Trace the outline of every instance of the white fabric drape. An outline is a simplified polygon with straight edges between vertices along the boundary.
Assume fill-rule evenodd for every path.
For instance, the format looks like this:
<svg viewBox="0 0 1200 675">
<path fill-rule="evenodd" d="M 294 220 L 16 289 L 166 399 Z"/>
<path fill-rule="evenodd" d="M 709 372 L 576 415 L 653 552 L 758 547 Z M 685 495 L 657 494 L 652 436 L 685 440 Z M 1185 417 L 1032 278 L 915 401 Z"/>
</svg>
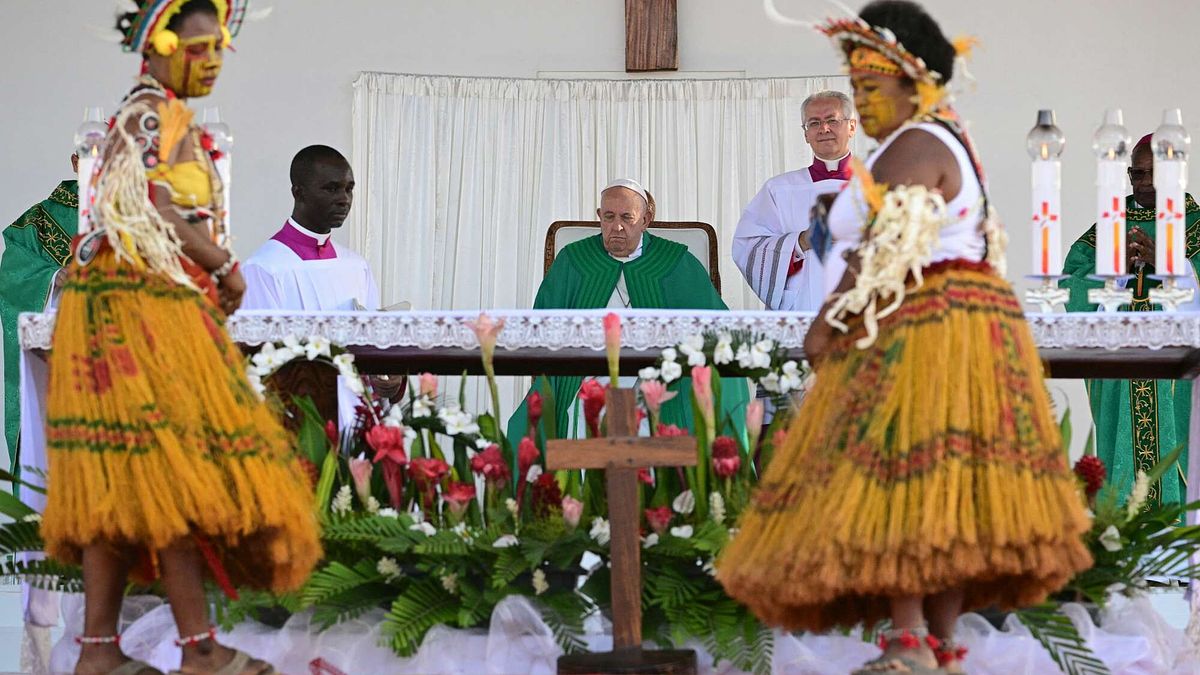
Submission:
<svg viewBox="0 0 1200 675">
<path fill-rule="evenodd" d="M 557 220 L 593 220 L 599 192 L 612 178 L 627 177 L 639 180 L 656 197 L 658 220 L 707 221 L 719 232 L 723 296 L 732 310 L 762 308 L 731 259 L 731 237 L 742 210 L 769 177 L 811 164 L 811 151 L 803 139 L 801 103 L 809 94 L 826 89 L 849 90 L 846 77 L 697 80 L 557 80 L 479 78 L 363 73 L 354 84 L 353 163 L 359 194 L 349 226 L 350 244 L 366 257 L 379 278 L 384 305 L 409 300 L 415 309 L 529 308 L 543 275 L 544 238 L 549 224 Z M 520 396 L 520 385 L 505 386 L 506 398 Z"/>
</svg>

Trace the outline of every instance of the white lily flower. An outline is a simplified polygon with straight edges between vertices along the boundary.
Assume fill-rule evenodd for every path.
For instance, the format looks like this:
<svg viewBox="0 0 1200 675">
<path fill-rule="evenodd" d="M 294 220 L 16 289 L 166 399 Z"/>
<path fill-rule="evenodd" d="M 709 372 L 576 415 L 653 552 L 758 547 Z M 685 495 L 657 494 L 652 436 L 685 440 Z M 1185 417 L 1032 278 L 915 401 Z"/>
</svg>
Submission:
<svg viewBox="0 0 1200 675">
<path fill-rule="evenodd" d="M 537 569 L 533 572 L 532 581 L 532 585 L 536 595 L 541 595 L 549 589 L 549 585 L 546 579 L 546 575 L 542 569 Z"/>
<path fill-rule="evenodd" d="M 520 544 L 518 539 L 515 535 L 507 534 L 496 539 L 493 543 L 493 548 L 508 548 Z"/>
<path fill-rule="evenodd" d="M 363 382 L 357 375 L 347 375 L 343 374 L 347 388 L 351 390 L 356 395 L 361 397 L 364 393 L 365 389 Z"/>
<path fill-rule="evenodd" d="M 1101 533 L 1099 540 L 1100 544 L 1109 552 L 1115 552 L 1120 550 L 1123 546 L 1118 529 L 1113 525 L 1111 525 Z"/>
<path fill-rule="evenodd" d="M 413 401 L 411 413 L 413 418 L 421 418 L 430 417 L 432 414 L 432 409 L 426 397 L 422 396 Z"/>
<path fill-rule="evenodd" d="M 695 508 L 695 497 L 693 492 L 689 489 L 681 493 L 673 500 L 672 507 L 675 512 L 685 515 L 691 514 Z"/>
<path fill-rule="evenodd" d="M 660 538 L 658 534 L 652 532 L 643 538 L 643 548 L 648 549 L 653 547 L 659 543 Z"/>
<path fill-rule="evenodd" d="M 682 375 L 682 366 L 673 361 L 664 361 L 662 365 L 661 374 L 662 379 L 665 383 L 669 383 L 679 379 Z"/>
<path fill-rule="evenodd" d="M 480 437 L 475 440 L 475 445 L 478 450 L 485 450 L 490 447 L 491 443 L 487 438 Z"/>
<path fill-rule="evenodd" d="M 382 557 L 377 564 L 377 572 L 383 576 L 387 582 L 393 581 L 399 578 L 403 575 L 402 571 L 396 560 L 390 557 Z"/>
<path fill-rule="evenodd" d="M 759 382 L 765 390 L 771 393 L 785 393 L 781 391 L 782 386 L 781 381 L 777 373 L 773 372 L 759 378 Z"/>
<path fill-rule="evenodd" d="M 707 363 L 705 354 L 701 351 L 696 351 L 689 354 L 687 364 L 692 367 L 702 367 Z"/>
<path fill-rule="evenodd" d="M 354 355 L 348 352 L 345 352 L 336 356 L 332 357 L 332 362 L 338 369 L 340 373 L 344 375 L 347 373 L 353 374 L 355 370 L 354 365 Z"/>
<path fill-rule="evenodd" d="M 753 366 L 754 360 L 750 349 L 747 345 L 743 344 L 738 347 L 735 358 L 740 368 L 749 369 Z"/>
<path fill-rule="evenodd" d="M 662 357 L 665 362 L 672 362 L 676 361 L 678 355 L 676 350 L 673 348 L 667 348 L 662 351 Z"/>
<path fill-rule="evenodd" d="M 472 537 L 468 531 L 467 526 L 465 521 L 461 521 L 450 530 L 454 533 L 457 534 L 462 538 L 469 541 Z"/>
<path fill-rule="evenodd" d="M 304 352 L 306 358 L 311 361 L 315 359 L 319 356 L 323 356 L 327 357 L 331 356 L 331 346 L 330 341 L 323 337 L 317 336 L 309 336 Z"/>
<path fill-rule="evenodd" d="M 721 334 L 714 349 L 713 358 L 713 362 L 718 365 L 724 365 L 730 363 L 735 359 L 730 336 L 726 334 Z"/>
<path fill-rule="evenodd" d="M 430 523 L 422 521 L 414 524 L 410 526 L 410 530 L 416 531 L 420 531 L 428 537 L 434 536 L 436 533 L 436 528 Z"/>
<path fill-rule="evenodd" d="M 691 538 L 693 534 L 693 527 L 690 525 L 679 526 L 670 528 L 670 534 L 675 537 L 683 539 Z"/>
<path fill-rule="evenodd" d="M 283 338 L 284 348 L 291 353 L 292 358 L 298 357 L 304 355 L 306 350 L 304 345 L 301 344 L 296 336 L 291 333 Z"/>
<path fill-rule="evenodd" d="M 638 375 L 639 379 L 646 381 L 658 380 L 660 376 L 660 371 L 653 367 L 647 367 L 639 370 Z"/>
<path fill-rule="evenodd" d="M 611 536 L 610 525 L 608 521 L 600 516 L 593 519 L 589 535 L 592 539 L 602 546 L 608 544 Z"/>
</svg>

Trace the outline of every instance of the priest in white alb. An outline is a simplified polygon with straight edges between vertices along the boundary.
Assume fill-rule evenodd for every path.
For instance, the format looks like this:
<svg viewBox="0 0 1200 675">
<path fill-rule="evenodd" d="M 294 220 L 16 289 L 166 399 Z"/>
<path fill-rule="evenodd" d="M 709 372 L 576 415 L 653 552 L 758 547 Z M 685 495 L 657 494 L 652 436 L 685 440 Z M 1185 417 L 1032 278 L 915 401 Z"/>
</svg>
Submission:
<svg viewBox="0 0 1200 675">
<path fill-rule="evenodd" d="M 292 215 L 279 230 L 241 266 L 247 287 L 241 309 L 318 310 L 322 311 L 363 309 L 376 310 L 381 306 L 379 290 L 365 258 L 348 247 L 337 244 L 331 239 L 331 231 L 342 226 L 352 206 L 355 183 L 352 169 L 344 156 L 330 146 L 316 145 L 304 148 L 294 157 L 290 168 L 291 190 L 294 200 Z"/>
<path fill-rule="evenodd" d="M 838 191 L 849 179 L 850 141 L 856 130 L 853 103 L 846 94 L 835 91 L 823 91 L 810 96 L 801 104 L 805 139 L 814 152 L 814 161 L 809 167 L 787 172 L 769 179 L 745 209 L 735 231 L 732 247 L 733 257 L 748 283 L 768 309 L 787 311 L 817 311 L 823 303 L 826 294 L 823 267 L 811 248 L 807 235 L 812 208 L 820 195 Z"/>
</svg>

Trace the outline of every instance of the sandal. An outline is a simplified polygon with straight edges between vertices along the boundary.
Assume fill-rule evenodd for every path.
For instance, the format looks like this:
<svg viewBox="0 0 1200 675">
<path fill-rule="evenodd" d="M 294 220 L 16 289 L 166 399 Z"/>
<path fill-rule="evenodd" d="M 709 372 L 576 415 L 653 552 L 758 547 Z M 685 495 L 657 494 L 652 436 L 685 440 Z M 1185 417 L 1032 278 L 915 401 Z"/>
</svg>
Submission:
<svg viewBox="0 0 1200 675">
<path fill-rule="evenodd" d="M 212 675 L 240 675 L 254 658 L 242 651 L 234 649 L 234 654 L 232 659 L 222 667 L 212 672 Z M 267 663 L 267 670 L 259 671 L 260 675 L 275 675 L 276 672 L 273 666 Z M 191 674 L 181 670 L 170 671 L 169 675 L 191 675 Z"/>
<path fill-rule="evenodd" d="M 917 675 L 943 675 L 946 671 L 939 668 L 930 668 L 920 664 L 906 657 L 888 656 L 882 656 L 863 665 L 860 669 L 853 671 L 852 675 L 876 675 L 882 673 L 905 673 Z"/>
<path fill-rule="evenodd" d="M 142 661 L 132 659 L 113 670 L 109 671 L 108 675 L 141 675 L 142 673 L 149 672 L 158 675 L 162 675 L 162 671 L 160 671 L 151 665 Z"/>
<path fill-rule="evenodd" d="M 935 651 L 941 643 L 923 627 L 915 630 L 891 630 L 881 633 L 878 644 L 885 654 L 865 664 L 851 675 L 872 675 L 880 673 L 906 673 L 918 675 L 941 675 L 946 672 L 938 667 L 930 667 L 922 664 L 913 657 L 886 653 L 894 643 L 907 650 L 919 650 L 923 644 Z"/>
<path fill-rule="evenodd" d="M 938 641 L 934 644 L 935 638 L 930 638 L 930 645 L 933 649 L 939 665 L 947 674 L 956 675 L 965 673 L 962 664 L 968 650 L 951 639 Z"/>
</svg>

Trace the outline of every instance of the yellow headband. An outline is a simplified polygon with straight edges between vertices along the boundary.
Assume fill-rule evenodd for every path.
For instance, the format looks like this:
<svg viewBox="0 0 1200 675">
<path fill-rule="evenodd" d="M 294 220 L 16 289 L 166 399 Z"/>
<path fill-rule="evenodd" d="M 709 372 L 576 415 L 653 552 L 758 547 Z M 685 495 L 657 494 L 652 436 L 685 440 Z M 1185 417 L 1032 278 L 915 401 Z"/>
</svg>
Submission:
<svg viewBox="0 0 1200 675">
<path fill-rule="evenodd" d="M 858 46 L 851 51 L 849 57 L 850 74 L 860 74 L 879 75 L 893 77 L 904 77 L 904 72 L 900 65 L 888 58 L 882 52 L 863 46 Z"/>
</svg>

